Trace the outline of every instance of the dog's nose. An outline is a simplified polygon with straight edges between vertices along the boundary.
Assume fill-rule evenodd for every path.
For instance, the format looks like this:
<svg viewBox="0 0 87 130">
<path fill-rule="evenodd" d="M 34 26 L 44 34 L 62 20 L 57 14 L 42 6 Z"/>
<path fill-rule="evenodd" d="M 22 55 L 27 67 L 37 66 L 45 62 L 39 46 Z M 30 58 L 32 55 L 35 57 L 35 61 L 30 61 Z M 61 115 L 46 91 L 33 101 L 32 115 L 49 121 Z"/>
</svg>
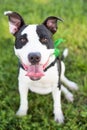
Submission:
<svg viewBox="0 0 87 130">
<path fill-rule="evenodd" d="M 38 52 L 33 53 L 35 52 L 31 53 L 29 53 L 28 57 L 29 61 L 33 64 L 36 64 L 40 62 L 41 58 L 41 54 Z"/>
</svg>

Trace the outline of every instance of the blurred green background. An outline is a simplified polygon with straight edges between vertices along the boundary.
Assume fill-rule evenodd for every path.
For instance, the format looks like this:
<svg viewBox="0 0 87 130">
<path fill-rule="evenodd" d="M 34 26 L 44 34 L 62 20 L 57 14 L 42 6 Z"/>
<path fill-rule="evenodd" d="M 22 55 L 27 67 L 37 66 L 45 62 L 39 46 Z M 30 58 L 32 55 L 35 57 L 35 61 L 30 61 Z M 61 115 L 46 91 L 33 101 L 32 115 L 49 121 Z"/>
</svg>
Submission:
<svg viewBox="0 0 87 130">
<path fill-rule="evenodd" d="M 85 0 L 25 0 L 0 0 L 0 130 L 87 130 L 87 42 L 87 1 Z M 65 123 L 60 125 L 55 122 L 54 123 L 52 112 L 53 108 L 52 106 L 53 104 L 51 95 L 41 96 L 30 92 L 29 94 L 29 98 L 30 108 L 27 116 L 19 118 L 15 114 L 18 108 L 19 104 L 18 82 L 17 80 L 18 72 L 17 74 L 18 68 L 18 60 L 14 54 L 14 48 L 13 50 L 14 41 L 14 37 L 9 33 L 7 16 L 6 18 L 3 14 L 5 10 L 6 11 L 8 10 L 15 11 L 21 14 L 27 24 L 38 24 L 42 23 L 45 19 L 47 17 L 52 15 L 60 17 L 65 21 L 63 23 L 59 22 L 59 28 L 58 32 L 54 35 L 54 41 L 59 38 L 61 38 L 65 39 L 65 42 L 60 45 L 59 49 L 62 50 L 66 47 L 69 49 L 69 54 L 65 61 L 66 67 L 66 76 L 70 79 L 74 81 L 78 84 L 79 88 L 78 92 L 73 92 L 75 100 L 74 103 L 68 103 L 62 94 L 62 107 L 65 117 Z"/>
</svg>

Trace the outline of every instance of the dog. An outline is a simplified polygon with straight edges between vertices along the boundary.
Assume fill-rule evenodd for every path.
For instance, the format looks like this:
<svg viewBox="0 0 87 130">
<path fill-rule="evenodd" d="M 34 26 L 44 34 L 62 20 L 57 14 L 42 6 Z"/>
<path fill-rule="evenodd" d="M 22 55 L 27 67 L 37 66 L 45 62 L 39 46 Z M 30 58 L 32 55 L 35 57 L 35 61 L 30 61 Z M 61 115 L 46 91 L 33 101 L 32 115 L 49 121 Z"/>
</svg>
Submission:
<svg viewBox="0 0 87 130">
<path fill-rule="evenodd" d="M 39 24 L 27 25 L 24 21 L 20 14 L 19 14 L 16 12 L 9 11 L 5 11 L 4 14 L 4 15 L 8 16 L 9 22 L 9 28 L 10 32 L 15 38 L 15 43 L 14 47 L 15 55 L 18 57 L 19 61 L 19 74 L 18 78 L 19 82 L 20 104 L 20 106 L 17 112 L 17 115 L 22 116 L 26 115 L 28 110 L 28 99 L 27 101 L 28 92 L 29 90 L 36 93 L 44 95 L 45 94 L 52 93 L 53 100 L 54 104 L 54 111 L 53 109 L 54 117 L 55 121 L 62 123 L 64 122 L 64 117 L 61 106 L 61 91 L 63 92 L 67 100 L 73 102 L 73 94 L 63 85 L 65 85 L 70 88 L 69 89 L 73 90 L 77 90 L 78 88 L 77 84 L 69 80 L 64 76 L 65 70 L 65 66 L 62 60 L 60 63 L 61 67 L 61 75 L 59 75 L 59 69 L 58 58 L 55 62 L 54 47 L 52 37 L 56 32 L 58 28 L 58 21 L 62 21 L 62 19 L 58 17 L 52 16 L 49 17 L 45 19 L 43 23 Z M 66 49 L 62 55 L 66 57 L 67 53 L 67 50 Z M 58 85 L 59 81 L 60 78 L 61 85 Z M 55 64 L 53 66 L 49 66 L 53 63 Z"/>
</svg>

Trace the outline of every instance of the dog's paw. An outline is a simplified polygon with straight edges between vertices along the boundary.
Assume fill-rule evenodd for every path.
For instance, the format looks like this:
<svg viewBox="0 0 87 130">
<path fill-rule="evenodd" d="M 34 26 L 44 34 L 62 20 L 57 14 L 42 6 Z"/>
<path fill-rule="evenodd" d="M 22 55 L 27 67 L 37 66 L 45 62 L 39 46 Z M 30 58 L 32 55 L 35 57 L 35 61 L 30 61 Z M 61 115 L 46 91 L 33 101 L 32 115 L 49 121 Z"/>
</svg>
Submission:
<svg viewBox="0 0 87 130">
<path fill-rule="evenodd" d="M 76 90 L 77 91 L 79 89 L 77 84 L 73 82 L 74 83 L 72 83 L 70 88 L 72 89 L 70 90 Z"/>
<path fill-rule="evenodd" d="M 71 92 L 67 92 L 69 93 L 65 94 L 66 99 L 70 102 L 73 102 L 74 100 L 73 94 Z"/>
<path fill-rule="evenodd" d="M 71 85 L 71 89 L 74 90 L 78 90 L 78 85 L 77 84 L 73 82 Z"/>
<path fill-rule="evenodd" d="M 54 120 L 58 123 L 61 123 L 59 124 L 64 123 L 64 117 L 62 112 L 62 111 L 58 113 L 60 114 L 55 114 Z"/>
<path fill-rule="evenodd" d="M 16 114 L 18 116 L 23 116 L 27 115 L 27 111 L 23 110 L 21 110 L 19 109 Z"/>
<path fill-rule="evenodd" d="M 76 91 L 79 89 L 77 84 L 71 81 L 68 86 L 71 90 L 75 90 Z"/>
</svg>

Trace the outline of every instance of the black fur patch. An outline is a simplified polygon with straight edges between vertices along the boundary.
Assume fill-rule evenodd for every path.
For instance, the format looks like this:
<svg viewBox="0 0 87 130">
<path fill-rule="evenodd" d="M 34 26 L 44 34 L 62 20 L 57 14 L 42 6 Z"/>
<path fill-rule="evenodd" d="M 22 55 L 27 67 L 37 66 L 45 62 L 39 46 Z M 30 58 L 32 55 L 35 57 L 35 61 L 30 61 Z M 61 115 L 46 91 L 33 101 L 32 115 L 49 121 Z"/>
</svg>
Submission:
<svg viewBox="0 0 87 130">
<path fill-rule="evenodd" d="M 15 42 L 15 48 L 18 49 L 22 48 L 25 44 L 26 46 L 27 40 L 28 42 L 27 35 L 28 34 L 25 34 L 21 35 L 21 32 L 28 26 L 26 25 L 25 25 L 22 27 L 21 28 L 18 32 L 17 34 L 16 32 L 15 39 L 16 37 Z"/>
<path fill-rule="evenodd" d="M 39 37 L 40 42 L 44 45 L 46 45 L 47 48 L 50 49 L 54 48 L 53 43 L 52 37 L 52 33 L 42 24 L 43 25 L 39 25 L 38 24 L 37 29 L 36 31 Z"/>
</svg>

